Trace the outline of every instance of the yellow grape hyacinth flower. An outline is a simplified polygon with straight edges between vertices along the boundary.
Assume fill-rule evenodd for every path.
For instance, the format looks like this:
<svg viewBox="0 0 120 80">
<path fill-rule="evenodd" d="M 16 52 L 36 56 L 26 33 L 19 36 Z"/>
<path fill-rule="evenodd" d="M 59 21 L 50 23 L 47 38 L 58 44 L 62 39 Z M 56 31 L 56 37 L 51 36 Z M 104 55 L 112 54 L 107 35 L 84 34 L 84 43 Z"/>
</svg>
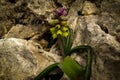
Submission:
<svg viewBox="0 0 120 80">
<path fill-rule="evenodd" d="M 68 29 L 69 31 L 69 27 L 59 25 L 58 23 L 55 27 L 50 28 L 50 31 L 52 34 L 53 39 L 57 38 L 58 36 L 59 35 L 63 37 L 67 37 L 69 33 Z"/>
</svg>

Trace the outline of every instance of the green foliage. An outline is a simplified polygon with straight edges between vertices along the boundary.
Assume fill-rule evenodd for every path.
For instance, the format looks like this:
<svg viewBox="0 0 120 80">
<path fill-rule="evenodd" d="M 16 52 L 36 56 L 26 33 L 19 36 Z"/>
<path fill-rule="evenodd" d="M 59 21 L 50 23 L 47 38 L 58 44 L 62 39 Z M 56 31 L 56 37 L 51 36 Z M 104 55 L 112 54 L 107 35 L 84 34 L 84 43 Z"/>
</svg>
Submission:
<svg viewBox="0 0 120 80">
<path fill-rule="evenodd" d="M 64 20 L 64 16 L 62 15 L 65 15 L 64 11 L 63 7 L 60 11 L 56 10 L 55 13 L 55 17 L 56 17 L 51 23 L 50 21 L 50 26 L 51 24 L 52 28 L 50 28 L 50 30 L 52 34 L 53 39 L 58 39 L 59 43 L 58 41 L 58 44 L 61 50 L 61 52 L 63 52 L 62 54 L 66 55 L 62 57 L 64 57 L 62 62 L 53 64 L 49 66 L 38 75 L 35 79 L 36 80 L 41 80 L 45 77 L 51 72 L 55 69 L 58 68 L 64 72 L 69 78 L 71 80 L 90 80 L 91 73 L 92 59 L 92 55 L 93 51 L 91 47 L 86 45 L 83 45 L 77 46 L 73 48 L 72 47 L 72 29 L 70 29 L 66 20 Z M 71 58 L 70 55 L 75 52 L 76 52 L 79 51 L 87 52 L 87 59 L 86 66 L 85 68 L 81 67 L 77 62 L 76 64 L 76 61 Z"/>
<path fill-rule="evenodd" d="M 93 51 L 91 47 L 89 46 L 83 45 L 79 45 L 81 46 L 74 47 L 73 49 L 69 50 L 71 51 L 67 54 L 70 55 L 75 52 L 79 50 L 80 51 L 81 50 L 82 51 L 86 51 L 87 53 L 87 59 L 85 71 L 85 79 L 83 80 L 90 80 L 91 73 L 92 61 L 92 57 Z"/>
<path fill-rule="evenodd" d="M 75 47 L 71 49 L 72 44 L 71 37 L 71 30 L 69 31 L 70 33 L 69 35 L 66 39 L 65 37 L 63 38 L 62 39 L 64 45 L 63 45 L 66 55 L 66 57 L 64 59 L 61 63 L 56 63 L 52 65 L 51 65 L 48 67 L 35 78 L 35 80 L 40 80 L 50 73 L 52 70 L 58 67 L 71 79 L 69 80 L 90 80 L 91 73 L 92 59 L 92 55 L 93 51 L 91 47 L 89 46 L 83 45 Z M 71 58 L 68 56 L 75 52 L 77 51 L 86 51 L 87 53 L 87 58 L 86 67 L 85 69 L 83 68 L 75 62 L 76 61 Z"/>
<path fill-rule="evenodd" d="M 72 31 L 69 27 L 69 32 L 68 30 L 69 33 L 67 37 L 62 37 L 62 41 L 65 54 L 65 56 L 69 55 L 70 50 L 71 52 L 72 42 Z"/>
<path fill-rule="evenodd" d="M 58 66 L 58 63 L 54 63 L 56 64 L 53 64 L 49 66 L 45 69 L 37 76 L 36 76 L 34 80 L 42 80 L 46 75 L 50 73 L 53 69 L 58 68 L 57 64 Z"/>
<path fill-rule="evenodd" d="M 68 57 L 64 57 L 66 58 L 59 64 L 58 65 L 63 72 L 68 76 L 70 80 L 80 80 L 84 77 L 82 75 L 84 71 L 82 67 L 78 64 L 74 61 L 76 60 L 73 60 L 70 56 L 66 56 Z"/>
</svg>

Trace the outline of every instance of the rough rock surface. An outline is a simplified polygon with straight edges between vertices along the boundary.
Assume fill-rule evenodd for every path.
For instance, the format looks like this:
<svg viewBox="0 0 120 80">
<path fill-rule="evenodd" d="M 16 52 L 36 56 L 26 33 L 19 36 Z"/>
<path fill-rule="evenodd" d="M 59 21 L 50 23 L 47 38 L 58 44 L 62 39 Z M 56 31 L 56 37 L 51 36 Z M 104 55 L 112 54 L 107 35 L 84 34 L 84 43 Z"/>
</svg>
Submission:
<svg viewBox="0 0 120 80">
<path fill-rule="evenodd" d="M 83 5 L 82 12 L 83 16 L 84 15 L 97 14 L 99 11 L 95 4 L 92 3 L 88 1 L 85 1 Z"/>
<path fill-rule="evenodd" d="M 29 38 L 27 37 L 26 37 L 26 33 L 22 36 L 18 37 L 18 35 L 16 35 L 19 34 L 21 35 L 21 33 L 19 33 L 22 32 L 22 34 L 24 34 L 23 32 L 26 32 L 26 31 L 27 28 L 30 27 L 30 29 L 29 29 L 27 34 L 31 34 L 31 32 L 34 33 L 34 32 L 38 33 L 38 34 L 35 34 L 39 36 L 39 34 L 40 31 L 43 34 L 46 29 L 48 24 L 48 22 L 44 19 L 46 19 L 45 16 L 47 14 L 41 14 L 39 15 L 37 14 L 28 7 L 27 6 L 33 1 L 29 0 L 13 0 L 15 1 L 7 0 L 9 1 L 5 0 L 1 0 L 0 3 L 0 38 L 3 38 L 7 33 L 8 37 L 11 37 L 26 38 Z M 14 33 L 13 35 L 13 30 L 17 29 L 16 27 L 18 26 L 19 28 L 20 30 L 19 30 L 15 31 L 18 34 L 15 34 Z M 19 26 L 20 24 L 21 26 L 21 27 Z M 23 24 L 24 28 L 22 26 Z M 45 25 L 46 27 L 44 27 Z M 12 33 L 10 33 L 11 31 Z M 32 27 L 32 30 L 31 28 Z M 20 31 L 21 30 L 22 30 L 22 31 Z M 42 29 L 42 32 L 41 31 Z M 19 31 L 19 32 L 17 32 L 18 31 Z"/>
<path fill-rule="evenodd" d="M 61 0 L 10 0 L 0 0 L 0 38 L 9 38 L 12 37 L 26 39 L 28 40 L 33 39 L 37 39 L 37 41 L 41 40 L 41 38 L 45 37 L 50 37 L 50 36 L 47 29 L 50 27 L 48 27 L 48 23 L 52 18 L 52 12 L 54 9 L 64 6 L 67 12 L 68 12 L 67 16 L 68 22 L 73 30 L 73 39 L 74 37 L 73 44 L 73 48 L 74 46 L 83 45 L 89 45 L 93 47 L 94 51 L 93 57 L 92 75 L 91 80 L 120 80 L 120 27 L 120 0 L 66 0 L 65 1 Z M 21 62 L 15 62 L 18 58 L 18 57 L 14 55 L 19 53 L 19 50 L 19 48 L 22 49 L 20 44 L 18 48 L 13 46 L 12 47 L 17 50 L 18 50 L 18 52 L 13 53 L 9 51 L 9 52 L 6 52 L 6 56 L 4 55 L 4 57 L 8 57 L 10 59 L 3 59 L 0 55 L 0 59 L 7 62 L 5 64 L 8 64 L 5 68 L 8 68 L 8 65 L 13 66 L 15 64 L 16 68 L 20 66 L 20 68 L 18 72 L 22 73 L 24 75 L 17 74 L 13 74 L 12 71 L 15 68 L 11 67 L 9 71 L 3 71 L 6 69 L 2 69 L 1 71 L 9 73 L 11 73 L 10 75 L 7 75 L 7 78 L 12 78 L 16 76 L 25 76 L 27 72 L 27 77 L 34 75 L 34 74 L 29 72 L 31 72 L 31 70 L 26 71 L 25 73 L 23 72 L 26 68 L 27 67 L 31 66 L 32 66 L 33 70 L 34 70 L 38 69 L 38 73 L 40 70 L 37 68 L 40 67 L 39 63 L 42 63 L 47 64 L 47 60 L 50 57 L 54 58 L 51 60 L 59 62 L 60 61 L 60 57 L 54 57 L 55 54 L 49 54 L 52 52 L 57 53 L 59 52 L 51 47 L 51 52 L 46 52 L 48 51 L 41 50 L 41 52 L 45 54 L 42 55 L 47 57 L 48 58 L 42 57 L 40 58 L 44 60 L 43 61 L 38 59 L 37 56 L 33 55 L 35 53 L 39 53 L 32 51 L 34 52 L 28 52 L 28 56 L 26 53 L 26 57 L 22 57 L 25 63 L 25 60 L 29 65 L 26 66 L 26 67 L 21 69 L 22 66 L 24 67 L 24 65 L 20 65 L 18 65 L 22 63 L 22 59 Z M 75 55 L 76 60 L 77 60 L 82 64 L 84 65 L 85 60 L 84 59 L 81 55 Z M 6 48 L 2 46 L 0 46 L 1 50 L 6 50 L 8 51 L 10 46 L 7 46 L 9 42 L 5 42 Z M 0 75 L 0 79 L 6 78 L 2 72 Z M 21 50 L 23 53 L 21 53 L 20 52 L 20 56 L 23 56 L 24 52 L 24 50 Z M 11 60 L 14 60 L 14 64 L 10 64 L 8 63 L 12 61 Z M 17 45 L 13 40 L 9 39 L 7 40 L 11 41 Z M 24 44 L 25 49 L 29 47 Z M 4 54 L 1 51 L 0 50 L 0 54 Z M 31 62 L 32 57 L 33 58 L 33 62 Z M 45 32 L 48 35 L 44 35 Z M 3 64 L 5 63 L 1 62 L 0 63 L 1 64 Z M 2 41 L 3 42 L 4 40 L 2 39 L 0 42 Z M 8 55 L 9 53 L 10 55 L 10 57 Z M 31 55 L 30 59 L 29 56 L 30 55 Z M 45 60 L 46 62 L 42 62 Z M 12 59 L 10 58 L 11 57 L 13 57 Z M 21 39 L 20 42 L 21 44 Z M 1 65 L 0 66 L 1 70 Z M 36 70 L 35 73 L 37 72 Z"/>
<path fill-rule="evenodd" d="M 77 10 L 76 12 L 71 11 L 75 9 L 75 8 L 71 6 L 71 9 L 69 13 L 68 14 L 68 20 L 74 33 L 73 38 L 74 36 L 74 42 L 73 46 L 82 45 L 89 45 L 93 47 L 95 53 L 94 54 L 93 64 L 92 69 L 92 76 L 91 80 L 119 80 L 120 78 L 120 62 L 119 64 L 120 58 L 120 46 L 119 35 L 120 37 L 119 30 L 119 24 L 120 26 L 119 20 L 120 14 L 119 16 L 118 11 L 120 11 L 120 4 L 119 2 L 107 2 L 101 5 L 103 10 L 105 10 L 97 15 L 92 14 L 85 16 L 81 15 L 77 15 Z M 113 5 L 115 6 L 119 6 L 119 7 L 114 7 L 114 11 L 109 9 L 113 9 Z M 107 5 L 106 7 L 104 6 Z M 75 14 L 70 14 L 73 13 Z M 71 16 L 72 15 L 74 16 Z"/>
<path fill-rule="evenodd" d="M 20 39 L 13 38 L 10 38 L 6 39 L 1 39 L 0 42 L 0 80 L 33 80 L 36 75 L 40 72 L 46 67 L 51 64 L 55 62 L 53 61 L 59 61 L 57 60 L 56 60 L 57 56 L 55 55 L 51 55 L 49 56 L 49 53 L 48 53 L 43 50 L 38 48 L 39 46 L 38 44 L 32 41 L 28 41 Z M 50 56 L 55 57 L 53 60 Z"/>
<path fill-rule="evenodd" d="M 29 40 L 30 39 L 32 40 L 35 39 L 33 40 L 37 39 L 42 35 L 43 35 L 47 28 L 47 26 L 43 25 L 36 26 L 34 25 L 30 25 L 26 26 L 18 24 L 18 25 L 13 26 L 8 32 L 9 33 L 5 34 L 4 38 L 10 38 L 11 37 L 25 39 Z"/>
</svg>

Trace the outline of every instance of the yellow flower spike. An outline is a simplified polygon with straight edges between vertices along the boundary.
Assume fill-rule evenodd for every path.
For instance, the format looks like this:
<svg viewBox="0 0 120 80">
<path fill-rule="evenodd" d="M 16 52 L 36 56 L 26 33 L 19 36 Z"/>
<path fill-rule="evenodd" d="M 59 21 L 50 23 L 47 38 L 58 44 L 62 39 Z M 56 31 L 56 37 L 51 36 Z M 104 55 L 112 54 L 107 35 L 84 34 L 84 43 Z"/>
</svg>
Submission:
<svg viewBox="0 0 120 80">
<path fill-rule="evenodd" d="M 61 28 L 61 24 L 60 26 L 59 24 L 55 26 L 57 28 L 55 29 L 60 29 Z"/>
<path fill-rule="evenodd" d="M 52 25 L 50 26 L 54 26 L 60 22 L 58 21 L 60 20 L 56 19 L 48 24 Z"/>
<path fill-rule="evenodd" d="M 69 33 L 67 32 L 63 32 L 62 35 L 63 37 L 67 37 Z"/>
<path fill-rule="evenodd" d="M 68 31 L 68 28 L 63 26 L 61 29 L 61 30 L 65 32 Z"/>
<path fill-rule="evenodd" d="M 62 31 L 60 30 L 58 30 L 57 33 L 57 35 L 62 35 Z"/>
<path fill-rule="evenodd" d="M 65 26 L 68 25 L 67 21 L 61 21 L 61 25 Z"/>
<path fill-rule="evenodd" d="M 50 27 L 50 30 L 52 34 L 56 32 L 56 30 L 53 26 L 51 29 Z"/>
<path fill-rule="evenodd" d="M 53 39 L 57 38 L 57 34 L 55 33 L 53 34 L 52 35 Z"/>
<path fill-rule="evenodd" d="M 60 20 L 65 20 L 65 17 L 63 16 L 59 17 L 62 19 Z"/>
</svg>

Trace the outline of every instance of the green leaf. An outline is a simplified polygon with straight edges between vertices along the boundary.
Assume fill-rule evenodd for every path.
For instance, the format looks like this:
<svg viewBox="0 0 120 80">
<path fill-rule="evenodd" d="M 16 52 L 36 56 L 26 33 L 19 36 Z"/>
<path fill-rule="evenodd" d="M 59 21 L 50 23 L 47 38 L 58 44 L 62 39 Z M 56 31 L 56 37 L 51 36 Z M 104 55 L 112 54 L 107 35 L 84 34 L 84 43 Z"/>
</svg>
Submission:
<svg viewBox="0 0 120 80">
<path fill-rule="evenodd" d="M 88 52 L 87 53 L 87 59 L 85 71 L 85 76 L 84 74 L 85 78 L 84 80 L 90 80 L 91 73 L 92 59 L 93 50 L 92 49 L 90 46 L 81 45 L 82 46 L 73 47 L 75 48 L 71 49 L 71 51 L 67 54 L 70 55 L 75 52 L 79 50 L 80 52 L 80 50 Z"/>
<path fill-rule="evenodd" d="M 66 57 L 68 53 L 71 49 L 72 43 L 71 37 L 72 35 L 72 30 L 70 28 L 68 32 L 69 32 L 69 34 L 67 38 L 66 37 L 62 37 L 63 46 L 65 54 Z"/>
<path fill-rule="evenodd" d="M 82 77 L 80 76 L 82 76 L 84 71 L 83 70 L 81 66 L 74 61 L 76 60 L 74 60 L 69 56 L 68 56 L 63 60 L 64 61 L 59 64 L 58 65 L 63 72 L 71 79 L 69 80 L 81 80 Z"/>
<path fill-rule="evenodd" d="M 35 78 L 34 80 L 41 80 L 53 70 L 53 69 L 58 68 L 58 63 L 54 63 L 56 64 L 53 64 L 49 66 L 45 69 L 36 77 Z"/>
<path fill-rule="evenodd" d="M 87 51 L 88 52 L 87 57 L 87 62 L 85 70 L 85 80 L 90 80 L 91 73 L 92 61 L 92 52 L 93 54 L 92 48 L 88 48 Z"/>
</svg>

